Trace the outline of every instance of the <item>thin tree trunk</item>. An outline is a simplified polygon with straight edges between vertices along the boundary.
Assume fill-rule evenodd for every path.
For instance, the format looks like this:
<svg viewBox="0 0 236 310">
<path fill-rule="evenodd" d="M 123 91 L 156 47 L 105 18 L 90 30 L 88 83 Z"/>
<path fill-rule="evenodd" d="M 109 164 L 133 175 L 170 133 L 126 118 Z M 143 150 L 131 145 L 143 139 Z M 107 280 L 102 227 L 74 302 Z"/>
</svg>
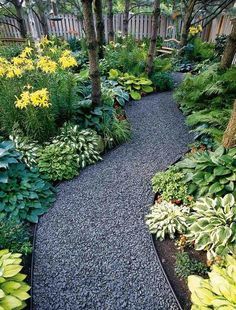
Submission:
<svg viewBox="0 0 236 310">
<path fill-rule="evenodd" d="M 21 35 L 24 39 L 27 35 L 27 30 L 26 25 L 23 14 L 22 3 L 21 5 L 18 1 L 14 1 L 13 3 L 16 11 L 16 15 L 18 20 L 20 32 Z"/>
<path fill-rule="evenodd" d="M 89 62 L 90 76 L 92 87 L 92 102 L 94 106 L 96 106 L 100 105 L 101 99 L 101 87 L 99 69 L 98 58 L 97 47 L 97 43 L 94 25 L 93 14 L 92 6 L 93 0 L 82 0 L 83 13 L 84 19 L 85 30 L 88 48 Z"/>
<path fill-rule="evenodd" d="M 188 39 L 189 28 L 190 28 L 192 20 L 192 16 L 195 4 L 196 4 L 197 0 L 189 0 L 187 4 L 183 21 L 182 31 L 181 33 L 181 37 L 180 46 L 181 48 L 187 45 Z"/>
<path fill-rule="evenodd" d="M 228 125 L 224 133 L 223 139 L 222 143 L 225 148 L 230 148 L 236 146 L 236 100 L 235 100 L 233 105 L 233 109 L 230 120 L 229 121 Z"/>
<path fill-rule="evenodd" d="M 39 12 L 40 20 L 42 27 L 44 36 L 47 36 L 48 38 L 49 34 L 49 30 L 47 22 L 47 19 L 44 12 Z"/>
<path fill-rule="evenodd" d="M 99 57 L 100 59 L 104 57 L 104 51 L 105 39 L 104 24 L 102 10 L 102 0 L 95 0 L 94 3 L 94 7 L 96 19 L 97 40 L 98 41 L 99 51 Z"/>
<path fill-rule="evenodd" d="M 126 37 L 128 34 L 128 30 L 129 16 L 130 4 L 130 0 L 125 0 L 125 9 L 124 13 L 123 26 L 123 32 Z"/>
<path fill-rule="evenodd" d="M 114 41 L 114 34 L 113 17 L 113 4 L 112 0 L 108 0 L 108 42 Z"/>
<path fill-rule="evenodd" d="M 154 3 L 153 13 L 152 20 L 152 30 L 150 44 L 147 59 L 146 68 L 146 72 L 149 76 L 150 75 L 153 69 L 153 62 L 154 60 L 156 47 L 157 39 L 159 25 L 160 7 L 160 0 L 155 0 Z"/>
<path fill-rule="evenodd" d="M 226 69 L 230 67 L 234 58 L 236 51 L 236 18 L 234 18 L 232 24 L 233 22 L 233 27 L 231 32 L 228 38 L 227 44 L 226 44 L 223 55 L 221 61 L 220 66 L 222 69 Z"/>
</svg>

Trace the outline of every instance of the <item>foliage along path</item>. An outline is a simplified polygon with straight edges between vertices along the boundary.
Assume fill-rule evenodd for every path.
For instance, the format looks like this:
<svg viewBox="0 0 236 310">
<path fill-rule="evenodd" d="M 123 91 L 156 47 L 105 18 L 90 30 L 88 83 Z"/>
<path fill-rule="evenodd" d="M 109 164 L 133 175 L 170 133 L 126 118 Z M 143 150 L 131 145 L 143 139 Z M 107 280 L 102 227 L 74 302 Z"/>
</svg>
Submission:
<svg viewBox="0 0 236 310">
<path fill-rule="evenodd" d="M 172 92 L 165 92 L 144 97 L 141 101 L 130 103 L 126 109 L 128 118 L 132 125 L 133 136 L 131 141 L 109 152 L 102 161 L 83 170 L 79 177 L 60 185 L 58 197 L 54 207 L 50 209 L 48 213 L 41 218 L 38 229 L 35 253 L 34 287 L 34 301 L 35 309 L 39 310 L 74 309 L 109 309 L 113 310 L 130 309 L 136 310 L 171 309 L 177 309 L 173 295 L 162 273 L 150 240 L 149 234 L 144 222 L 144 215 L 147 211 L 148 205 L 152 204 L 153 198 L 150 182 L 151 177 L 159 170 L 164 169 L 186 151 L 190 137 L 184 124 L 184 119 L 172 98 Z"/>
</svg>

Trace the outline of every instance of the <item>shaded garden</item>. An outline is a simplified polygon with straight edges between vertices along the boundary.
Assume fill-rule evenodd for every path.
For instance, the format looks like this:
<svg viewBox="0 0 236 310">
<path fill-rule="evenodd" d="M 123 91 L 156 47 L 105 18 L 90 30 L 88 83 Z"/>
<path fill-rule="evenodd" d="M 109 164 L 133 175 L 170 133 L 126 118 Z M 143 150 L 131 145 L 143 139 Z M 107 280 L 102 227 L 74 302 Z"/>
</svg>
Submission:
<svg viewBox="0 0 236 310">
<path fill-rule="evenodd" d="M 79 176 L 83 169 L 104 159 L 104 164 L 117 146 L 127 142 L 127 150 L 132 150 L 132 141 L 142 142 L 142 132 L 132 140 L 132 123 L 126 113 L 127 106 L 147 105 L 149 94 L 156 95 L 157 101 L 152 97 L 157 106 L 159 95 L 162 102 L 165 95 L 173 110 L 171 92 L 185 118 L 194 141 L 189 146 L 189 151 L 169 168 L 157 164 L 158 169 L 168 168 L 157 172 L 150 181 L 155 194 L 154 205 L 146 210 L 145 220 L 173 291 L 184 309 L 236 309 L 235 289 L 236 285 L 236 205 L 235 201 L 236 167 L 236 71 L 234 63 L 236 48 L 236 25 L 234 1 L 212 1 L 210 9 L 206 1 L 144 1 L 136 3 L 129 1 L 96 1 L 43 2 L 43 8 L 38 1 L 0 1 L 2 15 L 11 14 L 17 16 L 23 42 L 3 41 L 0 46 L 0 198 L 0 309 L 20 309 L 33 306 L 30 302 L 30 287 L 32 282 L 34 251 L 33 245 L 39 218 L 53 207 L 57 197 L 58 185 L 60 194 L 62 182 Z M 24 26 L 24 14 L 30 14 L 32 9 L 43 19 L 50 8 L 55 21 L 59 10 L 75 11 L 83 19 L 85 38 L 72 37 L 68 40 L 48 35 L 45 27 L 45 36 L 35 41 Z M 204 28 L 223 11 L 231 16 L 232 29 L 229 35 L 218 36 L 214 43 L 204 42 L 200 36 Z M 141 41 L 128 34 L 129 14 L 138 14 L 146 10 L 152 15 L 152 26 L 150 37 Z M 182 21 L 182 28 L 176 39 L 170 38 L 169 44 L 157 34 L 160 26 L 160 14 L 170 14 L 174 21 L 177 15 Z M 124 33 L 114 33 L 113 14 L 119 10 L 125 13 Z M 108 43 L 105 39 L 103 19 L 105 13 L 109 20 Z M 183 154 L 187 138 L 181 142 L 176 135 L 176 143 L 180 145 L 178 154 Z M 140 129 L 144 126 L 143 139 L 147 139 L 146 125 L 140 120 Z M 161 138 L 155 131 L 158 147 L 162 148 Z M 170 147 L 172 163 L 177 155 Z M 175 81 L 175 73 L 181 74 L 181 81 Z M 186 135 L 173 124 L 181 137 Z M 137 164 L 144 164 L 136 153 Z M 161 163 L 170 164 L 163 158 L 157 158 Z M 149 161 L 154 160 L 154 155 L 150 152 Z M 173 116 L 169 109 L 165 114 Z M 161 106 L 158 117 L 162 115 Z M 121 161 L 130 160 L 128 156 Z M 168 129 L 171 135 L 175 131 Z M 182 121 L 180 113 L 177 117 Z"/>
</svg>

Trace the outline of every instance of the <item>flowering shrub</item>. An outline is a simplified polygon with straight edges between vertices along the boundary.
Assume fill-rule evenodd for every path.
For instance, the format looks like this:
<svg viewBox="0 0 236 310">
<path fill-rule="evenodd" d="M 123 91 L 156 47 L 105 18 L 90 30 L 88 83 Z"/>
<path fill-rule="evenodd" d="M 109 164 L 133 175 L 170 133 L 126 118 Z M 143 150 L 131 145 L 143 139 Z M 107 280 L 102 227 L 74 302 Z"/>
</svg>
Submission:
<svg viewBox="0 0 236 310">
<path fill-rule="evenodd" d="M 202 32 L 202 27 L 200 24 L 196 26 L 191 26 L 189 29 L 189 35 L 191 36 L 195 36 L 199 33 Z"/>
<path fill-rule="evenodd" d="M 63 47 L 57 47 L 53 42 L 43 38 L 36 47 L 26 46 L 22 52 L 16 57 L 9 59 L 0 56 L 0 127 L 6 135 L 10 134 L 16 121 L 23 133 L 40 142 L 46 141 L 56 133 L 58 127 L 71 118 L 73 102 L 75 98 L 73 91 L 75 83 L 74 79 L 74 75 L 70 72 L 70 68 L 75 67 L 77 63 L 71 52 Z"/>
</svg>

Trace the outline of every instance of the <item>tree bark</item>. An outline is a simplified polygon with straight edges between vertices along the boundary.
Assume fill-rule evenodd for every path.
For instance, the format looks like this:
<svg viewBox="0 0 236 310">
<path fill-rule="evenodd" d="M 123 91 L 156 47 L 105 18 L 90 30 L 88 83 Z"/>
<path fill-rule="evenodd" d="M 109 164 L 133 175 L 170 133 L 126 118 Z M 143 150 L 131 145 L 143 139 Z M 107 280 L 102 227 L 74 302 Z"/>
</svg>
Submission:
<svg viewBox="0 0 236 310">
<path fill-rule="evenodd" d="M 108 0 L 108 42 L 114 41 L 114 34 L 113 17 L 113 4 L 112 0 Z"/>
<path fill-rule="evenodd" d="M 124 13 L 123 26 L 123 32 L 125 36 L 128 36 L 128 30 L 129 16 L 130 4 L 130 0 L 125 0 L 125 9 Z"/>
<path fill-rule="evenodd" d="M 12 2 L 15 8 L 16 12 L 17 19 L 19 24 L 20 33 L 23 38 L 26 38 L 27 34 L 27 30 L 26 25 L 23 14 L 22 3 L 20 1 L 16 0 Z"/>
<path fill-rule="evenodd" d="M 102 10 L 102 0 L 95 0 L 94 3 L 94 7 L 96 19 L 96 24 L 97 38 L 99 49 L 99 57 L 100 59 L 104 57 L 104 51 L 105 39 L 104 24 Z"/>
<path fill-rule="evenodd" d="M 189 0 L 187 4 L 183 21 L 183 24 L 181 34 L 180 46 L 181 48 L 187 45 L 188 39 L 189 28 L 190 28 L 192 20 L 192 16 L 195 4 L 196 4 L 197 0 Z"/>
<path fill-rule="evenodd" d="M 94 106 L 96 106 L 100 105 L 101 99 L 101 87 L 99 70 L 97 46 L 97 42 L 96 37 L 94 25 L 93 14 L 92 6 L 93 0 L 82 0 L 83 13 L 84 19 L 86 38 L 88 47 L 89 63 L 90 76 L 92 87 L 92 102 Z"/>
<path fill-rule="evenodd" d="M 236 18 L 234 18 L 233 23 L 233 27 L 231 32 L 228 38 L 228 40 L 226 45 L 224 51 L 221 61 L 220 66 L 222 69 L 226 69 L 230 67 L 234 58 L 236 51 Z"/>
<path fill-rule="evenodd" d="M 222 143 L 225 148 L 230 148 L 236 146 L 236 100 L 235 100 L 233 105 L 233 109 L 230 120 L 224 133 L 223 139 Z"/>
<path fill-rule="evenodd" d="M 153 69 L 153 63 L 155 55 L 156 46 L 158 31 L 159 25 L 160 7 L 160 0 L 155 0 L 154 3 L 153 13 L 152 20 L 152 30 L 150 43 L 149 48 L 146 65 L 146 72 L 149 76 L 150 75 Z"/>
</svg>

